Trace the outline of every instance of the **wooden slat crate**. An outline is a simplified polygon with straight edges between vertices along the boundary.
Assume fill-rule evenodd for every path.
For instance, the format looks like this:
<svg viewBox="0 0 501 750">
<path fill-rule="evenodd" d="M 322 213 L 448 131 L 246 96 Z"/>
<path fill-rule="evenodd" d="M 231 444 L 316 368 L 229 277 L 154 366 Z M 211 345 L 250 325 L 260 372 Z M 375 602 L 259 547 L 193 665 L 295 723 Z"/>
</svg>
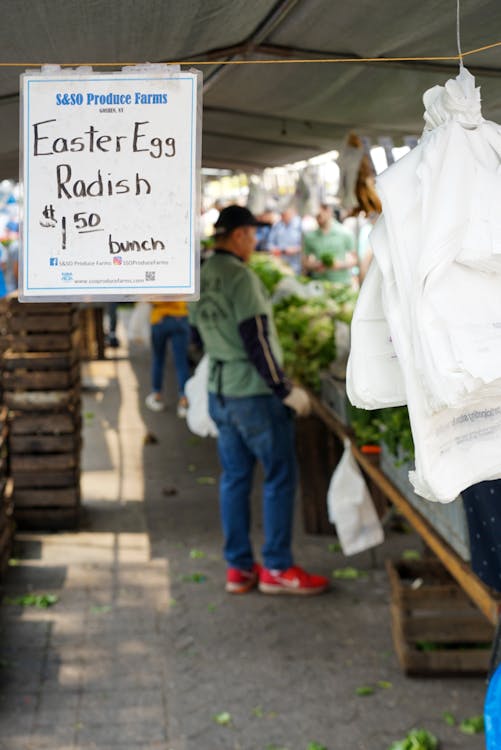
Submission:
<svg viewBox="0 0 501 750">
<path fill-rule="evenodd" d="M 12 509 L 12 483 L 3 478 L 0 482 L 0 580 L 8 566 L 8 562 L 11 555 L 15 528 Z"/>
<path fill-rule="evenodd" d="M 45 507 L 41 508 L 15 508 L 15 521 L 18 526 L 26 529 L 49 530 L 51 531 L 76 528 L 78 526 L 80 514 L 80 506 L 75 506 L 70 508 Z"/>
<path fill-rule="evenodd" d="M 80 434 L 81 424 L 81 415 L 77 410 L 51 414 L 45 413 L 40 414 L 15 411 L 9 411 L 9 430 L 11 438 L 14 436 L 26 435 L 30 436 L 49 435 L 56 436 L 63 435 Z"/>
<path fill-rule="evenodd" d="M 15 521 L 21 527 L 47 529 L 71 528 L 77 525 L 80 505 L 80 457 L 81 439 L 80 388 L 80 319 L 78 306 L 70 303 L 19 303 L 16 298 L 8 298 L 4 314 L 7 346 L 2 359 L 3 402 L 8 409 L 9 447 L 9 469 L 13 484 L 12 495 Z M 0 476 L 2 468 L 2 457 L 0 451 Z"/>
<path fill-rule="evenodd" d="M 330 431 L 320 419 L 314 415 L 297 421 L 296 430 L 296 449 L 298 458 L 300 487 L 304 529 L 307 533 L 316 534 L 335 534 L 335 528 L 329 521 L 326 501 L 328 487 L 332 473 L 342 455 L 343 447 L 336 435 Z"/>
<path fill-rule="evenodd" d="M 19 335 L 18 333 L 14 334 L 9 333 L 8 337 L 8 344 L 7 348 L 12 352 L 62 352 L 77 349 L 80 344 L 80 330 L 77 328 L 70 333 L 65 332 L 45 333 L 31 333 Z"/>
<path fill-rule="evenodd" d="M 386 565 L 391 587 L 391 610 L 393 641 L 401 667 L 408 675 L 486 674 L 490 658 L 490 649 L 494 634 L 493 628 L 437 559 L 419 561 L 387 561 Z"/>
<path fill-rule="evenodd" d="M 4 402 L 10 409 L 22 411 L 35 412 L 73 411 L 80 408 L 80 386 L 78 382 L 77 384 L 68 389 L 62 390 L 46 390 L 4 391 Z"/>
<path fill-rule="evenodd" d="M 20 370 L 39 371 L 37 370 L 50 371 L 69 370 L 79 361 L 78 350 L 73 350 L 62 352 L 15 352 L 8 350 L 4 353 L 3 362 L 3 367 L 4 371 Z"/>
</svg>

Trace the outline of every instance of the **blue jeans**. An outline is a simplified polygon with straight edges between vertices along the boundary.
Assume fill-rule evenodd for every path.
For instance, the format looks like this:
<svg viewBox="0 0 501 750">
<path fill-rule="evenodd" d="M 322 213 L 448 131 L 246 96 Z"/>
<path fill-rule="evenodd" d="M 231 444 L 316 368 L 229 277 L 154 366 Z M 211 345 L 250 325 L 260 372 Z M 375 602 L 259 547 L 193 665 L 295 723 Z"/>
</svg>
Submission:
<svg viewBox="0 0 501 750">
<path fill-rule="evenodd" d="M 265 542 L 262 551 L 265 568 L 283 570 L 293 565 L 291 551 L 293 512 L 297 473 L 296 467 L 293 414 L 275 395 L 268 395 L 221 399 L 209 392 L 209 412 L 218 429 L 218 449 L 223 471 L 220 482 L 220 503 L 223 531 L 225 540 L 224 555 L 229 566 L 245 570 L 251 569 L 254 559 L 250 538 L 250 497 L 255 464 L 258 460 L 264 467 L 263 517 Z"/>
<path fill-rule="evenodd" d="M 187 316 L 165 316 L 162 320 L 151 327 L 151 337 L 153 354 L 152 363 L 152 379 L 153 391 L 157 393 L 162 392 L 166 351 L 169 338 L 172 342 L 175 368 L 178 386 L 178 392 L 180 397 L 184 395 L 184 386 L 190 375 L 188 359 L 188 348 L 190 336 L 189 324 Z"/>
</svg>

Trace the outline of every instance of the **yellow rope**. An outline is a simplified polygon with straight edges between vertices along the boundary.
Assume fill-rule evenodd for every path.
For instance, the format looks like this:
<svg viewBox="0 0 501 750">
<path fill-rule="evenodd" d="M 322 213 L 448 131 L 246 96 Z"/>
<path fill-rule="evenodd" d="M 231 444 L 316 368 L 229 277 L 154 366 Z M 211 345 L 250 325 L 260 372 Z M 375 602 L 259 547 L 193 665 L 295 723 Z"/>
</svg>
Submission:
<svg viewBox="0 0 501 750">
<path fill-rule="evenodd" d="M 164 63 L 169 64 L 200 66 L 205 65 L 249 65 L 272 64 L 313 64 L 340 63 L 344 64 L 355 63 L 415 62 L 458 61 L 462 58 L 501 46 L 501 40 L 491 44 L 464 52 L 460 55 L 420 57 L 376 57 L 354 58 L 284 59 L 256 60 L 209 60 L 175 61 Z M 100 67 L 135 66 L 145 64 L 130 62 L 100 62 L 94 63 L 86 62 L 84 63 L 61 63 L 60 67 L 79 67 L 83 66 Z M 49 63 L 0 62 L 0 67 L 21 67 L 25 68 L 40 67 Z"/>
</svg>

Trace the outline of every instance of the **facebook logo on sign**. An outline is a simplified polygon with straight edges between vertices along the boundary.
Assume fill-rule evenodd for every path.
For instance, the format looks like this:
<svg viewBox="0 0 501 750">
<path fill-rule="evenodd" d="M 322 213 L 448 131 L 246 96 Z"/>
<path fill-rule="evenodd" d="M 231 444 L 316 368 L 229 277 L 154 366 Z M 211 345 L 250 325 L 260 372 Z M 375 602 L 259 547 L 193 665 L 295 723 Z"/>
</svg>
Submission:
<svg viewBox="0 0 501 750">
<path fill-rule="evenodd" d="M 50 266 L 57 266 L 58 264 L 58 258 L 56 257 L 51 257 L 50 260 Z"/>
</svg>

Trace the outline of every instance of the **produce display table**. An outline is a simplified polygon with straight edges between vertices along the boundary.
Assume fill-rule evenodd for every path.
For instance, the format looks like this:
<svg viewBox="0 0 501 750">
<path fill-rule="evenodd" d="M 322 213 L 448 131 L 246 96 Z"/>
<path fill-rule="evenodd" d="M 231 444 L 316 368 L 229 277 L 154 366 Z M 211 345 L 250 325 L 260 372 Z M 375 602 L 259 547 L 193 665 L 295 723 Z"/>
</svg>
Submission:
<svg viewBox="0 0 501 750">
<path fill-rule="evenodd" d="M 501 619 L 501 597 L 480 581 L 470 568 L 436 531 L 426 519 L 416 510 L 412 507 L 408 501 L 395 487 L 382 471 L 352 442 L 353 455 L 362 469 L 400 512 L 434 553 L 473 602 L 493 625 L 497 625 Z M 347 437 L 351 438 L 348 430 L 314 394 L 310 392 L 314 413 L 323 423 L 342 440 Z"/>
</svg>

